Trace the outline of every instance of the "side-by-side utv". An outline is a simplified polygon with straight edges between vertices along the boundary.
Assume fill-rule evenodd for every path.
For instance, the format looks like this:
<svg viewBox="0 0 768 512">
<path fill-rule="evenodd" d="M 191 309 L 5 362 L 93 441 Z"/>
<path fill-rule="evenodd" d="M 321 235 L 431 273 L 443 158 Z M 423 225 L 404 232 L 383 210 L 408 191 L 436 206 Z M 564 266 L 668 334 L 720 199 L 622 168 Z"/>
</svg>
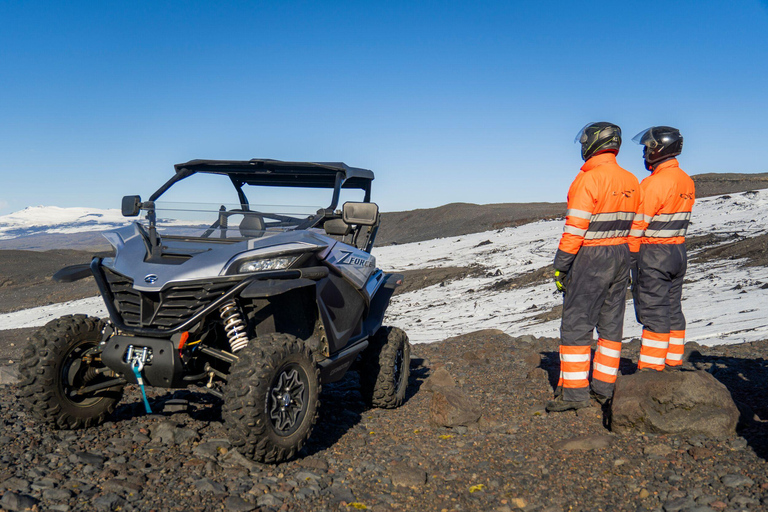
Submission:
<svg viewBox="0 0 768 512">
<path fill-rule="evenodd" d="M 340 380 L 353 363 L 357 363 L 363 395 L 372 406 L 391 408 L 402 404 L 409 377 L 410 346 L 404 331 L 381 325 L 393 291 L 402 281 L 402 275 L 382 273 L 371 253 L 380 220 L 378 206 L 370 201 L 373 172 L 339 163 L 306 163 L 256 159 L 247 161 L 195 160 L 175 166 L 175 174 L 145 202 L 138 196 L 125 196 L 122 205 L 123 215 L 141 218 L 129 226 L 104 234 L 116 250 L 113 257 L 94 259 L 91 264 L 65 268 L 54 277 L 65 282 L 93 275 L 109 313 L 108 321 L 82 315 L 61 317 L 34 334 L 20 365 L 22 395 L 36 419 L 61 429 L 95 426 L 113 412 L 127 383 L 166 388 L 199 387 L 223 399 L 222 414 L 232 443 L 245 455 L 263 462 L 278 462 L 294 456 L 308 439 L 317 417 L 321 384 Z M 206 207 L 187 203 L 163 203 L 160 198 L 176 185 L 201 175 L 223 181 L 232 191 L 232 205 L 215 203 Z M 331 195 L 328 207 L 261 206 L 283 192 L 282 200 L 301 188 Z M 355 191 L 363 200 L 339 205 L 341 196 Z"/>
</svg>

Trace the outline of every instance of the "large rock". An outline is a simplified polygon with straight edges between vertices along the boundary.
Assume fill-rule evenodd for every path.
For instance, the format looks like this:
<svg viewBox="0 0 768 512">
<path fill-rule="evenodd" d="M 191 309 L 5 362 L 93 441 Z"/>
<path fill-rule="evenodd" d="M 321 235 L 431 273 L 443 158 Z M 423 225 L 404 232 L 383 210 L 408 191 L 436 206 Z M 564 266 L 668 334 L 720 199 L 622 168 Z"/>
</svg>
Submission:
<svg viewBox="0 0 768 512">
<path fill-rule="evenodd" d="M 620 377 L 617 381 L 611 411 L 611 427 L 614 432 L 623 433 L 635 430 L 647 432 L 671 434 L 704 435 L 710 437 L 734 437 L 739 412 L 727 388 L 706 371 L 684 371 L 664 372 L 648 371 Z"/>
<path fill-rule="evenodd" d="M 481 412 L 478 405 L 457 388 L 447 387 L 435 387 L 433 391 L 432 399 L 430 405 L 430 421 L 437 426 L 449 427 L 468 426 L 477 422 L 480 418 Z"/>
</svg>

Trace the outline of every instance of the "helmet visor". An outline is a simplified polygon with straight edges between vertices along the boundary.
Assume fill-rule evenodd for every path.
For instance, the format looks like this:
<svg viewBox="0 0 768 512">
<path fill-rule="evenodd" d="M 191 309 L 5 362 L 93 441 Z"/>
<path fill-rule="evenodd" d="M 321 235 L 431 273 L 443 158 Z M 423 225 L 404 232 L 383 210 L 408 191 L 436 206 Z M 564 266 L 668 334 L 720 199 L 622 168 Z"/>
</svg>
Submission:
<svg viewBox="0 0 768 512">
<path fill-rule="evenodd" d="M 632 141 L 638 144 L 646 146 L 652 149 L 656 147 L 660 142 L 654 137 L 653 132 L 653 126 L 642 131 L 632 138 Z"/>
<path fill-rule="evenodd" d="M 574 143 L 584 144 L 587 140 L 586 130 L 591 126 L 595 124 L 596 123 L 591 122 L 589 123 L 588 123 L 581 129 L 579 131 L 576 135 L 575 140 L 574 138 Z"/>
</svg>

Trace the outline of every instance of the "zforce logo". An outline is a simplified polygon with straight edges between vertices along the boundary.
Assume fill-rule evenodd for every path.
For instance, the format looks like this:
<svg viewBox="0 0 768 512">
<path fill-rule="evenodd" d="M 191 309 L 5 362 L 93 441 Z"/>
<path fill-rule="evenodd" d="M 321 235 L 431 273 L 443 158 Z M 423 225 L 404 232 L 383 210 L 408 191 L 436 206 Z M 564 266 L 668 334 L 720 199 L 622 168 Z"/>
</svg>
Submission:
<svg viewBox="0 0 768 512">
<path fill-rule="evenodd" d="M 351 252 L 347 251 L 340 251 L 343 256 L 338 260 L 338 264 L 352 265 L 366 267 L 373 267 L 374 265 L 373 261 L 368 258 L 364 258 L 356 256 Z"/>
<path fill-rule="evenodd" d="M 694 199 L 694 194 L 692 193 L 680 193 L 680 197 L 683 199 L 687 200 L 691 200 Z"/>
</svg>

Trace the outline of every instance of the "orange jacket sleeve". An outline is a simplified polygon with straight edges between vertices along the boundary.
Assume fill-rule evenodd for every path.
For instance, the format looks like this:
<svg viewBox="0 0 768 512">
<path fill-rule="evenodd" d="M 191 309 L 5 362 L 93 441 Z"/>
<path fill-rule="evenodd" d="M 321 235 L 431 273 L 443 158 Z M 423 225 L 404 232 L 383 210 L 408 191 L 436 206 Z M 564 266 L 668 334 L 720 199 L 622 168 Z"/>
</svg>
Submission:
<svg viewBox="0 0 768 512">
<path fill-rule="evenodd" d="M 572 183 L 568 194 L 565 226 L 560 241 L 554 264 L 555 269 L 568 272 L 576 255 L 584 242 L 584 236 L 588 230 L 595 205 L 595 193 L 593 180 L 585 173 L 580 173 Z"/>
</svg>

